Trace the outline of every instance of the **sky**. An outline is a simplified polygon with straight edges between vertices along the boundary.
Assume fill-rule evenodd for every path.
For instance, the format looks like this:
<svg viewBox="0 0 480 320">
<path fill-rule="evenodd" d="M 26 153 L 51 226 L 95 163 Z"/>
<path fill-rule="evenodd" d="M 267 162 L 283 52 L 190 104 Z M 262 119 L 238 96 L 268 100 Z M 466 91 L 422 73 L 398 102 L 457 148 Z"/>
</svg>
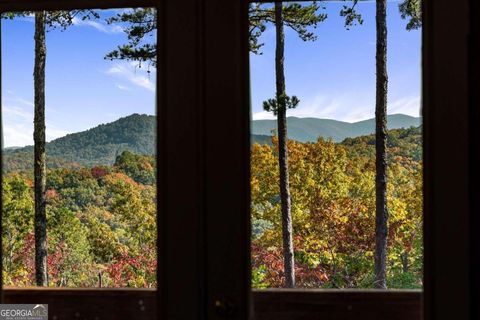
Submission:
<svg viewBox="0 0 480 320">
<path fill-rule="evenodd" d="M 104 56 L 119 45 L 126 43 L 126 36 L 120 25 L 108 25 L 102 20 L 86 21 L 76 20 L 73 26 L 63 32 L 56 30 L 47 33 L 46 92 L 46 131 L 47 141 L 72 133 L 86 130 L 103 123 L 109 123 L 121 117 L 136 113 L 155 115 L 155 69 L 151 68 L 148 74 L 146 66 L 141 69 L 126 61 L 105 61 Z M 33 104 L 34 26 L 33 17 L 25 17 L 2 21 L 2 112 L 4 147 L 31 145 L 33 141 Z M 118 10 L 102 11 L 102 18 L 114 15 Z"/>
<path fill-rule="evenodd" d="M 47 33 L 46 102 L 46 113 L 47 141 L 75 132 L 79 132 L 133 113 L 155 114 L 155 82 L 156 70 L 151 68 L 149 73 L 126 61 L 111 61 L 103 59 L 106 53 L 126 42 L 126 36 L 119 25 L 108 25 L 101 19 L 96 21 L 86 21 L 76 20 L 73 26 L 63 32 L 57 30 Z M 323 4 L 328 17 L 315 31 L 319 39 L 314 42 L 303 42 L 292 30 L 286 29 L 285 66 L 287 94 L 299 96 L 300 104 L 296 109 L 288 111 L 287 116 L 328 118 L 352 122 L 374 117 L 375 96 L 375 1 L 359 3 L 357 7 L 364 19 L 364 24 L 346 30 L 339 12 L 345 2 L 337 1 Z M 34 26 L 32 16 L 2 21 L 2 114 L 4 147 L 33 145 L 33 100 Z M 401 19 L 398 9 L 398 1 L 388 1 L 388 53 L 389 95 L 388 114 L 400 113 L 418 116 L 420 108 L 421 50 L 421 31 L 405 31 L 406 21 Z M 275 31 L 273 26 L 269 26 L 259 41 L 265 43 L 261 55 L 250 55 L 252 102 L 252 119 L 274 119 L 273 115 L 262 110 L 262 101 L 274 97 L 275 79 L 274 63 L 275 41 Z M 118 10 L 102 10 L 102 19 L 117 14 Z"/>
<path fill-rule="evenodd" d="M 285 61 L 286 91 L 289 96 L 295 95 L 300 99 L 300 103 L 296 109 L 287 111 L 287 116 L 326 118 L 352 122 L 373 118 L 375 107 L 375 47 L 376 36 L 375 19 L 375 1 L 360 2 L 357 6 L 357 11 L 363 15 L 364 23 L 346 30 L 344 26 L 344 19 L 338 14 L 345 2 L 341 1 L 323 2 L 328 18 L 314 30 L 318 38 L 315 42 L 303 42 L 292 29 L 285 29 Z M 419 117 L 420 113 L 421 79 L 421 30 L 406 31 L 407 20 L 401 18 L 398 8 L 399 1 L 388 1 L 387 8 L 388 36 L 388 51 L 387 55 L 389 80 L 388 114 L 400 113 Z M 252 115 L 253 119 L 275 119 L 271 113 L 263 111 L 262 102 L 275 96 L 275 28 L 270 25 L 260 40 L 264 44 L 262 56 L 251 54 L 251 77 Z"/>
</svg>

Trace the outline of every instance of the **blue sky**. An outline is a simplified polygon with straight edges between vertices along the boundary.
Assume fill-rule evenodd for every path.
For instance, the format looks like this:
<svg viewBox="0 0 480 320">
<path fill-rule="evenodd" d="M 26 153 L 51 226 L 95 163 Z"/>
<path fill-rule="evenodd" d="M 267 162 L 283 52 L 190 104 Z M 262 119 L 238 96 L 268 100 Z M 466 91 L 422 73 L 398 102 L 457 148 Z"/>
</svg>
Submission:
<svg viewBox="0 0 480 320">
<path fill-rule="evenodd" d="M 135 113 L 155 114 L 155 69 L 150 74 L 125 61 L 108 61 L 103 59 L 105 54 L 120 44 L 125 43 L 126 37 L 119 25 L 108 25 L 100 21 L 78 21 L 65 32 L 53 31 L 47 34 L 46 107 L 47 140 L 51 140 L 69 133 L 81 131 Z M 291 116 L 328 118 L 349 121 L 363 120 L 374 116 L 375 96 L 375 2 L 359 3 L 358 8 L 365 20 L 363 25 L 346 30 L 339 12 L 344 2 L 325 3 L 328 19 L 316 29 L 318 41 L 306 43 L 300 40 L 293 31 L 286 31 L 286 82 L 288 95 L 298 95 L 301 101 L 297 109 L 287 112 Z M 31 16 L 2 22 L 2 100 L 4 147 L 33 144 L 33 78 L 34 44 L 33 39 L 34 25 Z M 388 10 L 389 32 L 388 62 L 390 80 L 389 113 L 402 113 L 418 116 L 420 107 L 421 45 L 420 31 L 405 31 L 406 21 L 401 20 L 398 10 L 398 1 L 390 1 Z M 275 80 L 274 65 L 275 31 L 270 25 L 260 40 L 265 43 L 262 55 L 251 55 L 252 114 L 254 119 L 274 118 L 262 110 L 262 101 L 274 96 Z M 102 12 L 104 17 L 116 14 L 114 10 Z"/>
<path fill-rule="evenodd" d="M 287 111 L 287 116 L 328 118 L 351 122 L 362 120 L 374 117 L 375 101 L 375 43 L 376 39 L 375 20 L 375 1 L 366 1 L 358 4 L 357 8 L 364 18 L 364 24 L 345 30 L 343 18 L 338 15 L 345 2 L 339 1 L 324 3 L 328 18 L 318 26 L 315 32 L 318 37 L 316 42 L 303 42 L 292 30 L 286 29 L 285 50 L 285 69 L 287 94 L 299 96 L 300 104 L 296 109 Z M 389 89 L 388 114 L 400 113 L 416 116 L 420 115 L 421 77 L 421 30 L 406 31 L 407 20 L 401 19 L 398 8 L 399 1 L 389 1 L 387 14 L 388 28 L 388 59 Z M 274 68 L 275 50 L 275 27 L 270 26 L 261 39 L 265 45 L 261 56 L 251 54 L 252 119 L 274 119 L 273 114 L 262 111 L 262 101 L 273 97 L 275 92 L 275 72 Z"/>
<path fill-rule="evenodd" d="M 155 69 L 149 75 L 145 68 L 139 69 L 127 62 L 103 60 L 104 55 L 126 41 L 126 37 L 119 25 L 107 25 L 101 20 L 84 22 L 77 20 L 73 26 L 63 32 L 57 30 L 47 33 L 46 100 L 46 114 L 47 140 L 51 140 L 69 133 L 81 131 L 135 113 L 155 114 Z M 2 74 L 3 79 L 2 100 L 4 147 L 33 144 L 33 80 L 34 44 L 33 37 L 34 29 L 33 18 L 27 17 L 8 21 L 2 21 Z M 115 14 L 114 9 L 102 13 L 104 17 Z"/>
</svg>

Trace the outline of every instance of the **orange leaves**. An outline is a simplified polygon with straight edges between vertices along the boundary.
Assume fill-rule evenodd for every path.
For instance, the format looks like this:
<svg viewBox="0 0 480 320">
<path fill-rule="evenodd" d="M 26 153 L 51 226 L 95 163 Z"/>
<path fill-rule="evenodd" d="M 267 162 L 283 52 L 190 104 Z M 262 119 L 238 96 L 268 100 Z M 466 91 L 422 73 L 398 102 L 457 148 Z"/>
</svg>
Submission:
<svg viewBox="0 0 480 320">
<path fill-rule="evenodd" d="M 375 226 L 375 171 L 374 140 L 369 136 L 351 139 L 339 144 L 321 139 L 313 143 L 301 143 L 288 140 L 290 186 L 292 205 L 294 243 L 297 286 L 302 287 L 352 287 L 368 285 L 370 276 L 373 272 L 373 257 Z M 411 265 L 421 265 L 422 176 L 421 172 L 422 164 L 418 159 L 421 140 L 417 139 L 418 131 L 408 129 L 391 132 L 398 137 L 390 148 L 388 197 L 391 222 L 389 233 L 389 262 L 392 267 L 392 274 L 402 269 L 395 269 L 400 262 L 400 254 L 408 252 Z M 251 148 L 251 212 L 256 232 L 252 242 L 252 260 L 255 276 L 260 272 L 263 277 L 256 277 L 254 285 L 261 287 L 279 287 L 283 285 L 283 261 L 280 216 L 277 138 L 272 137 L 272 146 L 255 144 Z"/>
</svg>

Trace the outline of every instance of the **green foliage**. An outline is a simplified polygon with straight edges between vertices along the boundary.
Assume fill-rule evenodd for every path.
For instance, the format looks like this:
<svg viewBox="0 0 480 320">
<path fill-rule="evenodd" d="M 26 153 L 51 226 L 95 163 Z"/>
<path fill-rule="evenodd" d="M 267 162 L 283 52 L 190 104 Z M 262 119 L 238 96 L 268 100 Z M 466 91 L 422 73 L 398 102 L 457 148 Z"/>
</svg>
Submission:
<svg viewBox="0 0 480 320">
<path fill-rule="evenodd" d="M 110 165 L 114 163 L 117 156 L 126 150 L 143 155 L 152 155 L 155 153 L 156 135 L 156 118 L 153 116 L 134 114 L 108 124 L 103 124 L 83 132 L 70 134 L 50 142 L 46 144 L 47 164 L 48 168 L 77 168 L 85 166 Z M 33 146 L 29 146 L 24 148 L 3 150 L 4 158 L 4 171 L 8 172 L 13 171 L 24 170 L 33 168 Z"/>
<path fill-rule="evenodd" d="M 75 19 L 78 18 L 83 21 L 88 20 L 97 19 L 100 17 L 97 10 L 74 10 L 70 11 L 61 10 L 57 11 L 45 11 L 45 22 L 46 32 L 58 29 L 62 31 L 66 30 L 69 26 L 73 25 Z M 8 12 L 2 13 L 0 18 L 5 19 L 13 19 L 16 17 L 24 17 L 29 15 L 33 15 L 36 13 L 33 11 L 26 11 L 22 12 Z"/>
<path fill-rule="evenodd" d="M 156 9 L 152 8 L 134 8 L 134 9 L 122 12 L 111 18 L 107 22 L 111 24 L 115 22 L 124 26 L 124 31 L 127 35 L 128 39 L 128 43 L 120 46 L 106 55 L 105 59 L 115 60 L 118 59 L 138 62 L 140 68 L 142 63 L 147 62 L 156 67 L 157 60 L 156 43 L 157 15 Z"/>
<path fill-rule="evenodd" d="M 134 180 L 139 183 L 147 185 L 153 185 L 155 182 L 155 162 L 153 157 L 144 156 L 135 154 L 129 151 L 124 151 L 121 155 L 117 156 L 115 163 L 115 167 L 120 171 L 126 174 Z"/>
<path fill-rule="evenodd" d="M 47 184 L 50 286 L 97 286 L 100 272 L 104 286 L 155 287 L 156 206 L 155 163 L 154 158 L 123 151 L 112 166 L 49 169 Z M 337 143 L 322 139 L 310 143 L 288 142 L 295 254 L 299 287 L 348 288 L 368 288 L 373 286 L 373 247 L 375 200 L 374 193 L 374 136 L 362 136 Z M 422 284 L 422 189 L 421 128 L 389 130 L 389 192 L 390 218 L 388 284 L 390 288 L 419 288 Z M 278 162 L 277 139 L 273 138 L 270 144 L 253 144 L 251 157 L 252 171 L 251 185 L 252 195 L 252 285 L 257 288 L 282 286 L 282 261 Z M 24 286 L 33 284 L 33 195 L 31 174 L 9 173 L 3 178 L 3 252 L 4 280 L 6 285 Z"/>
<path fill-rule="evenodd" d="M 314 1 L 308 5 L 304 5 L 297 3 L 289 3 L 283 5 L 283 22 L 285 26 L 290 28 L 295 31 L 300 38 L 305 41 L 313 41 L 317 39 L 311 28 L 315 29 L 320 22 L 324 21 L 327 17 L 327 15 L 322 13 L 318 13 L 320 7 L 316 1 Z M 250 52 L 257 54 L 261 54 L 260 48 L 264 45 L 258 41 L 260 37 L 266 29 L 267 23 L 275 24 L 275 11 L 271 4 L 251 3 L 249 6 L 249 18 L 250 24 L 249 28 L 250 42 Z"/>
<path fill-rule="evenodd" d="M 8 284 L 18 277 L 22 277 L 25 272 L 21 260 L 21 252 L 22 248 L 25 244 L 25 239 L 31 231 L 33 227 L 33 211 L 34 213 L 33 195 L 28 181 L 15 174 L 8 177 L 3 177 L 2 186 L 2 249 L 3 277 L 4 283 Z"/>
<path fill-rule="evenodd" d="M 403 19 L 409 19 L 407 26 L 407 30 L 419 29 L 422 25 L 422 4 L 421 0 L 403 0 L 399 5 L 400 14 Z"/>
<path fill-rule="evenodd" d="M 351 7 L 344 5 L 341 11 L 340 12 L 340 16 L 344 17 L 345 19 L 345 27 L 346 27 L 348 31 L 350 27 L 356 25 L 357 23 L 361 25 L 362 23 L 363 25 L 363 19 L 361 15 L 356 11 L 356 5 L 358 4 L 359 0 L 351 0 L 353 5 L 349 6 Z M 343 1 L 347 1 L 349 0 L 345 0 Z"/>
<path fill-rule="evenodd" d="M 285 94 L 280 95 L 277 99 L 270 99 L 266 101 L 263 102 L 263 107 L 265 111 L 271 112 L 275 115 L 277 115 L 279 111 L 280 110 L 284 110 L 293 109 L 300 103 L 299 99 L 295 96 L 290 97 Z"/>
<path fill-rule="evenodd" d="M 297 286 L 307 288 L 372 288 L 374 283 L 373 266 L 375 223 L 375 160 L 374 135 L 346 139 L 341 144 L 319 138 L 316 142 L 302 143 L 288 140 L 290 181 Z M 422 284 L 422 218 L 423 206 L 422 185 L 421 128 L 394 129 L 388 132 L 389 186 L 387 192 L 390 212 L 388 270 L 387 281 L 390 288 L 419 288 Z M 258 288 L 267 287 L 282 287 L 283 281 L 282 237 L 280 216 L 278 154 L 277 150 L 278 140 L 274 137 L 271 145 L 253 144 L 251 154 L 251 175 L 252 249 L 253 286 Z"/>
<path fill-rule="evenodd" d="M 98 273 L 102 274 L 103 285 L 118 287 L 126 286 L 151 287 L 156 286 L 156 207 L 155 162 L 153 157 L 124 152 L 118 157 L 116 165 L 88 168 L 84 167 L 73 169 L 66 168 L 50 169 L 47 175 L 47 213 L 49 286 L 62 287 L 98 287 Z M 33 197 L 33 185 L 31 173 L 11 173 L 3 176 L 3 219 L 2 224 L 4 280 L 6 285 L 25 286 L 34 284 Z"/>
</svg>

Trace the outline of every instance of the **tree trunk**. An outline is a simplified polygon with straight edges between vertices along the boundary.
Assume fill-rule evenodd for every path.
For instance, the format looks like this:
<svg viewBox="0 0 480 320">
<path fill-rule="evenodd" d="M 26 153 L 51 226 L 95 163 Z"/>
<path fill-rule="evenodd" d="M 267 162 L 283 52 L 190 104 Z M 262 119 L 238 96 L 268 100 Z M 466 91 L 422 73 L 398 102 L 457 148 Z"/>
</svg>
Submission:
<svg viewBox="0 0 480 320">
<path fill-rule="evenodd" d="M 280 192 L 281 198 L 282 228 L 285 278 L 285 288 L 295 288 L 294 259 L 292 232 L 291 203 L 289 185 L 288 160 L 287 139 L 286 105 L 285 100 L 286 94 L 284 68 L 284 32 L 282 10 L 282 2 L 275 2 L 275 9 L 276 33 L 276 54 L 275 58 L 276 66 L 276 88 L 277 110 L 278 139 L 279 147 Z"/>
<path fill-rule="evenodd" d="M 376 0 L 376 25 L 377 31 L 376 54 L 376 154 L 376 219 L 375 242 L 375 287 L 381 289 L 386 289 L 387 242 L 388 230 L 387 189 L 387 178 L 386 149 L 387 119 L 386 115 L 387 107 L 387 93 L 388 87 L 387 64 L 387 34 L 386 11 L 387 4 L 386 0 Z"/>
<path fill-rule="evenodd" d="M 403 273 L 408 273 L 409 271 L 409 255 L 408 251 L 404 251 L 400 256 L 402 264 L 402 269 Z"/>
<path fill-rule="evenodd" d="M 46 186 L 45 126 L 45 65 L 46 61 L 45 18 L 45 12 L 37 12 L 35 15 L 35 54 L 34 77 L 34 162 L 35 214 L 34 222 L 35 226 L 35 277 L 37 286 L 48 286 L 47 265 L 47 243 L 46 220 L 46 200 L 45 196 Z"/>
</svg>

